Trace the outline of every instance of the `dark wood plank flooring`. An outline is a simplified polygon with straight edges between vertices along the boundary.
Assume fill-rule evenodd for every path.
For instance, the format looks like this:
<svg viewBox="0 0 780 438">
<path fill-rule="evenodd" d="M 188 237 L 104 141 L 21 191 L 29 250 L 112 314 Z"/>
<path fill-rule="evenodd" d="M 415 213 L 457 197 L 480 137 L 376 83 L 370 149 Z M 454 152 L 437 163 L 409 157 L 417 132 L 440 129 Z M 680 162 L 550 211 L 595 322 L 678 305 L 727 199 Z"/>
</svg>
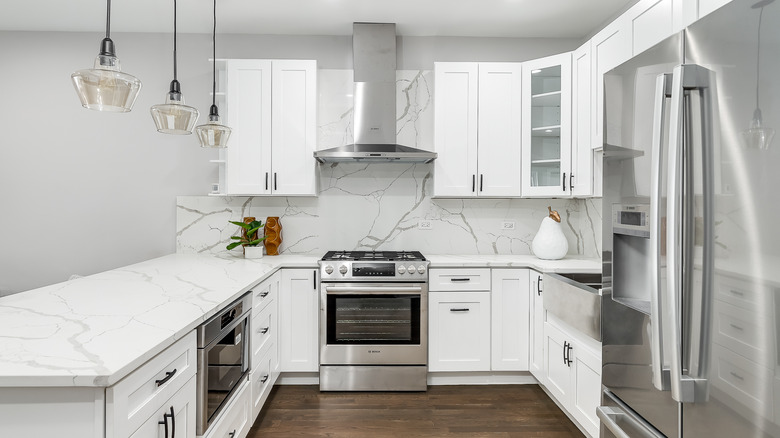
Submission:
<svg viewBox="0 0 780 438">
<path fill-rule="evenodd" d="M 282 437 L 344 437 L 348 438 L 369 437 L 447 437 L 583 437 L 581 432 L 537 385 L 441 386 L 429 386 L 427 393 L 363 392 L 320 392 L 317 386 L 275 386 L 249 434 L 249 438 Z"/>
</svg>

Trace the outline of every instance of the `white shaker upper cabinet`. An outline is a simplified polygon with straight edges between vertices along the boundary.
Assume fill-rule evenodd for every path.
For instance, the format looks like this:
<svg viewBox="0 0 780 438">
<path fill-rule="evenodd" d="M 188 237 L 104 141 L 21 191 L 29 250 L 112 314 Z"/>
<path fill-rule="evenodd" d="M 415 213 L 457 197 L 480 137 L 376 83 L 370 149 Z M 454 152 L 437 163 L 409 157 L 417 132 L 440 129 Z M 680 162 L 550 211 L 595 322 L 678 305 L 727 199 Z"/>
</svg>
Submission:
<svg viewBox="0 0 780 438">
<path fill-rule="evenodd" d="M 592 122 L 591 105 L 593 88 L 591 79 L 592 75 L 591 48 L 590 40 L 572 53 L 572 115 L 571 124 L 572 128 L 571 139 L 571 170 L 572 178 L 569 186 L 572 196 L 581 197 L 593 195 L 594 171 L 593 153 L 591 146 L 592 138 L 591 134 Z"/>
<path fill-rule="evenodd" d="M 232 59 L 227 61 L 227 91 L 226 100 L 229 110 L 226 123 L 233 130 L 226 154 L 226 193 L 233 195 L 316 195 L 316 163 L 313 156 L 316 144 L 316 119 L 317 73 L 316 60 L 238 60 Z"/>
<path fill-rule="evenodd" d="M 631 8 L 626 13 L 630 22 L 632 46 L 632 54 L 636 55 L 658 43 L 670 36 L 676 31 L 682 30 L 682 6 L 683 0 L 642 0 Z"/>
<path fill-rule="evenodd" d="M 592 84 L 595 92 L 591 104 L 592 110 L 591 133 L 592 137 L 591 146 L 595 149 L 603 148 L 604 132 L 603 102 L 604 94 L 603 74 L 631 58 L 632 54 L 632 43 L 630 21 L 625 13 L 617 19 L 608 25 L 591 39 Z"/>
<path fill-rule="evenodd" d="M 573 181 L 571 174 L 571 52 L 539 59 L 523 63 L 523 82 L 525 86 L 523 94 L 522 139 L 522 196 L 567 196 L 571 194 L 570 185 Z"/>
<path fill-rule="evenodd" d="M 512 197 L 521 195 L 520 165 L 522 94 L 521 63 L 452 63 L 435 63 L 435 149 L 439 156 L 435 162 L 434 185 L 434 196 L 451 197 Z"/>
</svg>

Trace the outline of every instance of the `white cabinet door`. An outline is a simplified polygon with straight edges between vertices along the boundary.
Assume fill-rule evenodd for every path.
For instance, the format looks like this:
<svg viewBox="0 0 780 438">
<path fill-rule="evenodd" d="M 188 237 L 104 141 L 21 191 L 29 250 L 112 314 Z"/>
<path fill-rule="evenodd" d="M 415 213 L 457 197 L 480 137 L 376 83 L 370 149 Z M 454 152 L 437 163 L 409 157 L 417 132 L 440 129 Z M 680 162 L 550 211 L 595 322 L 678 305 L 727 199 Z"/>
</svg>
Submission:
<svg viewBox="0 0 780 438">
<path fill-rule="evenodd" d="M 229 117 L 226 121 L 232 132 L 226 152 L 226 193 L 235 195 L 246 194 L 270 194 L 271 156 L 271 60 L 232 59 L 227 62 L 227 94 L 230 107 Z"/>
<path fill-rule="evenodd" d="M 490 371 L 490 348 L 490 292 L 430 292 L 429 300 L 429 371 Z"/>
<path fill-rule="evenodd" d="M 732 0 L 698 0 L 698 9 L 697 20 L 712 12 L 724 5 L 730 2 Z"/>
<path fill-rule="evenodd" d="M 675 15 L 672 10 L 676 7 L 681 9 L 682 5 L 682 0 L 641 0 L 629 9 L 626 13 L 630 22 L 632 46 L 632 54 L 636 55 L 649 48 L 671 35 L 677 30 L 682 30 L 681 23 L 674 23 Z"/>
<path fill-rule="evenodd" d="M 315 60 L 274 60 L 272 64 L 272 102 L 271 151 L 273 167 L 272 192 L 277 195 L 316 195 L 316 162 L 312 155 L 316 148 L 317 78 L 317 65 Z"/>
<path fill-rule="evenodd" d="M 571 158 L 571 53 L 565 53 L 527 62 L 523 64 L 523 132 L 522 154 L 523 196 L 569 196 Z"/>
<path fill-rule="evenodd" d="M 591 52 L 591 45 L 590 40 L 572 53 L 572 115 L 571 176 L 570 183 L 571 195 L 576 197 L 589 196 L 593 194 L 593 157 L 591 145 L 591 98 L 593 90 Z"/>
<path fill-rule="evenodd" d="M 529 367 L 532 374 L 540 383 L 545 384 L 544 361 L 544 345 L 545 341 L 544 334 L 545 312 L 543 305 L 542 282 L 542 274 L 533 270 L 529 272 L 530 306 L 530 323 L 531 333 L 530 337 L 531 341 Z"/>
<path fill-rule="evenodd" d="M 435 112 L 434 116 L 435 130 L 434 144 L 438 157 L 434 162 L 434 196 L 444 196 L 467 197 L 476 195 L 477 161 L 477 120 L 478 68 L 476 63 L 444 63 L 436 62 L 435 67 L 435 83 L 436 91 L 434 97 Z"/>
<path fill-rule="evenodd" d="M 573 386 L 571 411 L 580 424 L 593 436 L 598 436 L 600 421 L 596 414 L 596 408 L 600 405 L 601 391 L 601 357 L 583 345 L 576 343 L 571 352 Z"/>
<path fill-rule="evenodd" d="M 591 105 L 592 124 L 591 134 L 593 138 L 591 144 L 592 148 L 603 148 L 604 131 L 603 104 L 604 93 L 603 74 L 629 59 L 632 55 L 632 45 L 630 23 L 627 16 L 624 14 L 608 25 L 591 39 L 592 73 L 593 88 L 595 92 Z"/>
<path fill-rule="evenodd" d="M 571 385 L 571 370 L 569 365 L 566 360 L 566 350 L 568 343 L 566 336 L 558 327 L 547 322 L 544 323 L 544 334 L 545 338 L 544 351 L 545 359 L 544 363 L 545 373 L 545 385 L 552 395 L 566 406 L 572 390 Z"/>
<path fill-rule="evenodd" d="M 196 438 L 196 379 L 193 375 L 183 387 L 136 430 L 129 437 L 134 438 L 163 438 L 172 436 L 174 428 L 178 438 Z"/>
<path fill-rule="evenodd" d="M 529 273 L 528 269 L 491 269 L 492 280 L 491 305 L 492 310 L 491 319 L 491 370 L 496 371 L 529 371 Z"/>
<path fill-rule="evenodd" d="M 279 322 L 281 326 L 280 331 L 281 372 L 318 372 L 319 328 L 319 298 L 316 277 L 316 270 L 310 269 L 283 269 L 279 294 L 280 312 Z"/>
<path fill-rule="evenodd" d="M 512 197 L 521 195 L 521 181 L 519 168 L 522 139 L 522 72 L 520 63 L 479 63 L 478 121 L 477 160 L 478 173 L 476 187 L 478 196 Z"/>
</svg>

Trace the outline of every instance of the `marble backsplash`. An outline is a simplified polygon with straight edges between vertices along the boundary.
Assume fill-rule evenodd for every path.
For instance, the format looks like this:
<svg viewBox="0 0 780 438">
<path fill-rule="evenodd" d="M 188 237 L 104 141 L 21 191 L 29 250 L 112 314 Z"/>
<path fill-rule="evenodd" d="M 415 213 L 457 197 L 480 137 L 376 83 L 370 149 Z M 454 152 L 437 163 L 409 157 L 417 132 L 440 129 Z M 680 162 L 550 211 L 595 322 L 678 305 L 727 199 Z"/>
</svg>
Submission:
<svg viewBox="0 0 780 438">
<path fill-rule="evenodd" d="M 530 245 L 549 206 L 561 213 L 563 230 L 569 242 L 569 255 L 601 257 L 601 199 L 431 199 L 433 164 L 384 164 L 342 163 L 319 165 L 319 197 L 243 197 L 181 196 L 177 198 L 177 253 L 221 253 L 238 228 L 228 220 L 240 221 L 243 216 L 267 217 L 279 215 L 283 227 L 281 253 L 322 255 L 326 250 L 343 249 L 417 250 L 431 254 L 531 254 Z M 397 143 L 433 151 L 433 71 L 397 71 Z M 318 70 L 318 150 L 351 143 L 353 138 L 352 125 L 352 70 Z M 431 222 L 432 230 L 420 230 L 417 225 L 422 220 Z M 503 229 L 503 221 L 515 221 L 515 229 Z"/>
</svg>

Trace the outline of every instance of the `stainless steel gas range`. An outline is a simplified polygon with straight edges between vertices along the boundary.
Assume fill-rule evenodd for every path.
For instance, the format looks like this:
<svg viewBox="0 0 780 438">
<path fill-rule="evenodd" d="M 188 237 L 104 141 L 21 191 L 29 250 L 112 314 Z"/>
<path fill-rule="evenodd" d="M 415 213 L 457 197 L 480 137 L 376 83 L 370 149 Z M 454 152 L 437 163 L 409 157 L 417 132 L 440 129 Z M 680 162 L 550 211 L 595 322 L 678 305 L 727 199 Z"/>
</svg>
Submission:
<svg viewBox="0 0 780 438">
<path fill-rule="evenodd" d="M 330 251 L 320 260 L 320 391 L 423 391 L 427 390 L 428 308 L 428 262 L 419 252 L 375 251 Z"/>
</svg>

